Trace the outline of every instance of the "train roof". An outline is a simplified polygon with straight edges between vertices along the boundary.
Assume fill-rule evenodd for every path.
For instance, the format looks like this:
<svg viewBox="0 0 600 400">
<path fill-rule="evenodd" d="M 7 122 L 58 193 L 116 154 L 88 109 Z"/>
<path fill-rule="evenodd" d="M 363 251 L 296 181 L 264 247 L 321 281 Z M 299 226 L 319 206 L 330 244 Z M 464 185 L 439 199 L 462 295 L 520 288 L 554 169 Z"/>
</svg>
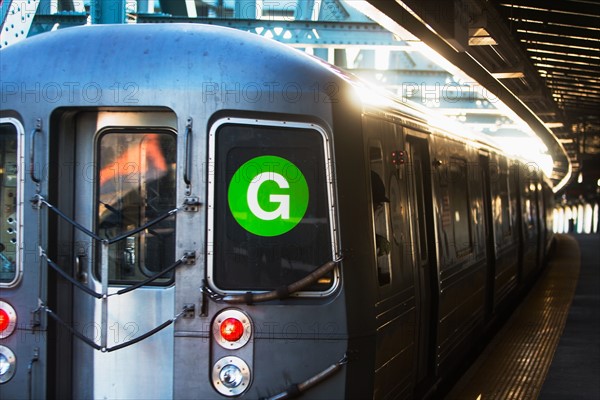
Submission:
<svg viewBox="0 0 600 400">
<path fill-rule="evenodd" d="M 178 24 L 145 24 L 97 25 L 68 28 L 38 35 L 0 50 L 3 80 L 32 85 L 60 85 L 90 84 L 109 88 L 116 83 L 132 82 L 139 86 L 140 91 L 151 90 L 160 95 L 161 91 L 185 91 L 202 90 L 208 84 L 216 83 L 226 85 L 226 89 L 233 89 L 237 85 L 263 84 L 267 81 L 272 81 L 272 85 L 281 85 L 290 82 L 300 85 L 310 85 L 316 79 L 333 79 L 333 73 L 311 57 L 278 42 L 245 32 L 229 28 L 208 25 Z"/>
<path fill-rule="evenodd" d="M 172 24 L 140 24 L 94 25 L 69 28 L 38 35 L 0 50 L 0 59 L 3 84 L 2 109 L 16 107 L 12 100 L 19 102 L 46 100 L 46 107 L 75 106 L 157 105 L 177 109 L 175 103 L 195 92 L 202 93 L 217 86 L 220 93 L 231 90 L 283 88 L 287 85 L 295 85 L 307 91 L 325 84 L 347 85 L 364 107 L 386 111 L 407 117 L 420 125 L 496 147 L 490 138 L 474 133 L 464 134 L 465 128 L 448 119 L 437 116 L 423 106 L 401 100 L 390 94 L 377 90 L 345 71 L 276 41 L 235 29 L 211 25 L 176 23 Z M 134 103 L 122 104 L 127 99 L 121 96 L 117 105 L 118 89 L 135 84 L 137 96 Z M 96 97 L 99 91 L 105 96 L 100 99 Z M 326 88 L 321 86 L 319 90 L 327 92 Z"/>
</svg>

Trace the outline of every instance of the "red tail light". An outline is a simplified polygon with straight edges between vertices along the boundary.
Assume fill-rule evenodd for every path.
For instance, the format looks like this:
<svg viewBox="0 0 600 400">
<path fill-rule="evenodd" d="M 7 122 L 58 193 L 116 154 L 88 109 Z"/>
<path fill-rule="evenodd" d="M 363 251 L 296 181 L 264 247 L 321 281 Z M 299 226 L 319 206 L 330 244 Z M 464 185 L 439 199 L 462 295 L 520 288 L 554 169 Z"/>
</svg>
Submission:
<svg viewBox="0 0 600 400">
<path fill-rule="evenodd" d="M 244 325 L 238 319 L 234 318 L 227 318 L 221 323 L 220 327 L 220 331 L 221 335 L 225 340 L 230 342 L 234 342 L 238 340 L 243 336 L 244 332 Z"/>
<path fill-rule="evenodd" d="M 3 339 L 9 336 L 14 330 L 16 326 L 17 315 L 13 307 L 9 304 L 3 301 L 0 301 L 0 339 Z"/>
<path fill-rule="evenodd" d="M 213 336 L 215 340 L 221 347 L 234 350 L 243 347 L 250 339 L 252 335 L 252 327 L 250 319 L 246 314 L 239 310 L 235 309 L 225 309 L 216 316 L 213 322 Z"/>
<path fill-rule="evenodd" d="M 8 314 L 4 309 L 0 309 L 0 333 L 5 331 L 8 327 L 9 323 L 9 318 Z"/>
</svg>

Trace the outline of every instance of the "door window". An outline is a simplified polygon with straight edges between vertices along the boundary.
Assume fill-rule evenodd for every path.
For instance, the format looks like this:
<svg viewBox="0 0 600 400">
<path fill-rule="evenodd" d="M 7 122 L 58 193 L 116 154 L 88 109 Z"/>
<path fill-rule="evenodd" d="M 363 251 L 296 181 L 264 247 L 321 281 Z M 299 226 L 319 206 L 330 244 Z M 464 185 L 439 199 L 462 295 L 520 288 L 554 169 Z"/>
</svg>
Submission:
<svg viewBox="0 0 600 400">
<path fill-rule="evenodd" d="M 97 147 L 97 213 L 97 232 L 103 238 L 110 239 L 143 225 L 175 208 L 176 204 L 176 137 L 172 131 L 137 131 L 107 130 L 100 135 Z M 122 284 L 140 281 L 170 266 L 175 261 L 175 216 L 171 215 L 160 222 L 109 246 L 109 282 L 113 284 Z M 156 280 L 156 284 L 167 284 L 172 280 L 172 276 L 165 276 Z M 96 274 L 100 275 L 100 262 L 96 262 Z"/>
</svg>

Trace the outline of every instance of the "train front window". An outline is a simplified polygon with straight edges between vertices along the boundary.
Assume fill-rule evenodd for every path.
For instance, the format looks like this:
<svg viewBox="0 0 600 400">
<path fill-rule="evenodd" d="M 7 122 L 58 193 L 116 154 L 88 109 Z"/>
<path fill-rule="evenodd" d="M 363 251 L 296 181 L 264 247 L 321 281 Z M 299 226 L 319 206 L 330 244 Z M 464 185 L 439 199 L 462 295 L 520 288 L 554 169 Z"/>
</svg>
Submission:
<svg viewBox="0 0 600 400">
<path fill-rule="evenodd" d="M 143 225 L 163 215 L 176 207 L 176 140 L 173 132 L 157 130 L 152 132 L 142 131 L 124 132 L 110 129 L 101 135 L 98 143 L 97 166 L 97 232 L 101 237 L 110 239 Z M 124 284 L 138 282 L 170 266 L 175 260 L 175 216 L 171 215 L 160 222 L 110 245 L 109 250 L 109 282 L 113 284 Z M 166 275 L 154 281 L 159 284 L 168 284 L 173 277 Z M 101 262 L 97 262 L 95 273 L 99 276 Z M 97 258 L 100 261 L 100 250 Z"/>
<path fill-rule="evenodd" d="M 223 123 L 210 134 L 214 151 L 214 174 L 209 174 L 210 192 L 214 190 L 211 216 L 214 220 L 209 223 L 209 280 L 216 289 L 224 291 L 266 291 L 295 282 L 333 258 L 330 224 L 330 207 L 323 133 L 307 126 L 291 128 L 282 124 L 272 126 Z M 334 275 L 328 274 L 311 287 L 306 292 L 326 292 L 334 286 Z"/>
<path fill-rule="evenodd" d="M 18 277 L 18 255 L 20 242 L 19 219 L 20 197 L 18 172 L 18 136 L 17 127 L 12 123 L 0 123 L 0 196 L 1 200 L 0 219 L 0 285 L 9 286 L 15 283 Z"/>
</svg>

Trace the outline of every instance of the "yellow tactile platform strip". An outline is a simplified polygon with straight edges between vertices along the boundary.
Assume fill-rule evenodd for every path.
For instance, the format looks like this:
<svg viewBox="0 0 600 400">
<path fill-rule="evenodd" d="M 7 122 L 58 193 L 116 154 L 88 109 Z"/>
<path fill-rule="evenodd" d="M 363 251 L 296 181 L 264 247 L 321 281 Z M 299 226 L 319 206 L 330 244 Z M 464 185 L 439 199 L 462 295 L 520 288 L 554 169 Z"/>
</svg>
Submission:
<svg viewBox="0 0 600 400">
<path fill-rule="evenodd" d="M 482 354 L 446 397 L 446 399 L 477 400 L 537 399 L 548 371 L 565 324 L 577 283 L 580 267 L 580 254 L 578 245 L 574 237 L 558 234 L 555 251 L 545 270 L 531 291 L 504 326 L 486 348 Z"/>
</svg>

